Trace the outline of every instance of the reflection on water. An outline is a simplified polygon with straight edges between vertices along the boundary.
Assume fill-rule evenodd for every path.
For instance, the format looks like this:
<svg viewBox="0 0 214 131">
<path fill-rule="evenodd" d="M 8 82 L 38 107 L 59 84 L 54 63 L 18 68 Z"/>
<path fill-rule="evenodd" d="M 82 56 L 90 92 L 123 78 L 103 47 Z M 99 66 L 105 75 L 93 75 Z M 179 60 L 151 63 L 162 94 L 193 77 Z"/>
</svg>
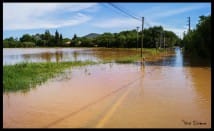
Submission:
<svg viewBox="0 0 214 131">
<path fill-rule="evenodd" d="M 93 55 L 93 50 L 89 49 L 85 49 L 77 48 L 73 49 L 69 48 L 32 48 L 28 49 L 22 48 L 5 48 L 3 50 L 3 64 L 6 65 L 14 64 L 24 62 L 53 62 L 72 61 L 84 61 L 89 60 L 94 61 L 98 61 L 99 59 L 94 56 Z"/>
<path fill-rule="evenodd" d="M 88 60 L 97 62 L 98 61 L 108 58 L 118 58 L 126 56 L 136 55 L 136 50 L 131 50 L 123 49 L 125 50 L 117 49 L 112 49 L 94 48 L 4 48 L 3 51 L 3 65 L 7 65 L 14 64 L 22 62 L 53 62 L 72 61 L 84 61 Z"/>
<path fill-rule="evenodd" d="M 211 127 L 211 69 L 207 66 L 191 66 L 191 62 L 184 58 L 178 47 L 175 51 L 175 56 L 168 57 L 154 62 L 146 62 L 144 67 L 140 63 L 134 64 L 119 64 L 113 63 L 103 64 L 73 68 L 71 72 L 67 74 L 70 78 L 57 80 L 58 78 L 53 79 L 44 84 L 25 93 L 18 92 L 14 93 L 3 93 L 3 127 L 47 127 L 51 128 L 56 127 L 88 127 L 120 127 L 143 128 L 198 128 Z M 77 52 L 72 55 L 74 60 L 78 58 L 81 54 Z M 203 124 L 195 124 L 197 123 L 205 123 Z M 101 54 L 100 51 L 95 51 Z M 105 53 L 102 54 L 105 58 Z"/>
<path fill-rule="evenodd" d="M 181 52 L 180 48 L 176 48 L 175 51 L 175 55 L 176 53 L 174 60 L 175 58 L 174 66 L 183 66 L 183 56 Z"/>
<path fill-rule="evenodd" d="M 211 60 L 195 57 L 190 57 L 184 56 L 180 48 L 178 47 L 177 46 L 174 50 L 174 55 L 171 56 L 171 55 L 165 57 L 161 57 L 163 58 L 155 61 L 146 61 L 146 65 L 151 66 L 163 66 L 180 67 L 201 67 L 205 68 L 203 67 L 209 68 L 211 66 L 210 61 Z"/>
</svg>

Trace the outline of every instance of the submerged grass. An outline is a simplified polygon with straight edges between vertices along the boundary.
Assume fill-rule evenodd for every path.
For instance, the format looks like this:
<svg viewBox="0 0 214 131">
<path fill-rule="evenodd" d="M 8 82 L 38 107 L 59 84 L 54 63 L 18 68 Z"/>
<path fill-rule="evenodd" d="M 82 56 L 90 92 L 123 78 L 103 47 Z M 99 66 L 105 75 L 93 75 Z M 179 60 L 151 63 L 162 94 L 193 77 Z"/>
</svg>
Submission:
<svg viewBox="0 0 214 131">
<path fill-rule="evenodd" d="M 103 63 L 115 62 L 116 63 L 126 64 L 135 62 L 141 60 L 140 49 L 137 50 L 135 49 L 129 49 L 132 50 L 136 50 L 136 52 L 136 54 L 133 54 L 128 56 L 124 56 L 120 57 L 122 56 L 115 57 L 117 56 L 112 56 L 106 57 L 103 59 Z M 144 48 L 143 51 L 142 56 L 147 60 L 153 59 L 157 56 L 162 56 L 160 55 L 164 54 L 164 49 L 157 49 L 157 50 L 153 48 Z"/>
<path fill-rule="evenodd" d="M 82 61 L 78 61 L 74 62 L 62 62 L 56 63 L 52 62 L 42 63 L 24 63 L 13 65 L 7 65 L 3 66 L 3 91 L 6 92 L 10 92 L 22 90 L 20 91 L 27 91 L 33 87 L 46 81 L 49 79 L 54 77 L 62 73 L 65 69 L 76 66 L 81 66 L 94 64 L 98 64 L 98 63 L 90 61 L 80 62 Z M 110 63 L 112 62 L 124 64 L 128 63 L 132 63 L 137 61 L 141 59 L 140 53 L 140 49 L 135 51 L 137 52 L 131 55 L 123 55 L 117 56 L 117 54 L 104 57 L 100 63 Z M 148 60 L 160 55 L 163 54 L 163 50 L 149 49 L 145 49 L 144 47 L 143 52 L 143 58 L 144 56 Z"/>
<path fill-rule="evenodd" d="M 123 64 L 136 62 L 136 61 L 140 59 L 140 55 L 135 55 L 131 56 L 123 57 L 115 59 L 115 61 L 114 62 Z"/>
<path fill-rule="evenodd" d="M 9 65 L 3 66 L 3 90 L 4 92 L 13 91 L 17 91 L 19 90 L 26 91 L 33 87 L 46 81 L 50 78 L 52 78 L 61 73 L 67 68 L 75 66 L 82 66 L 86 65 L 95 64 L 95 62 L 88 61 L 84 62 L 79 61 L 75 62 L 65 62 L 55 63 L 51 62 L 45 63 L 24 63 L 13 65 Z"/>
</svg>

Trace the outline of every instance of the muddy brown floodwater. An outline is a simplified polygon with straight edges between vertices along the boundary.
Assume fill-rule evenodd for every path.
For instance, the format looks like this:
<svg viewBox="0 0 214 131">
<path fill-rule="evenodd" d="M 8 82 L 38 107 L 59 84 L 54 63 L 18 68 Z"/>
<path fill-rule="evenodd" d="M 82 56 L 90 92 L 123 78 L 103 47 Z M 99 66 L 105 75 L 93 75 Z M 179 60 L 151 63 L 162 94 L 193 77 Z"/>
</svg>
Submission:
<svg viewBox="0 0 214 131">
<path fill-rule="evenodd" d="M 3 127 L 6 128 L 62 128 L 137 128 L 211 128 L 211 69 L 209 66 L 191 65 L 186 58 L 184 59 L 180 50 L 176 48 L 174 56 L 164 58 L 155 62 L 146 62 L 144 67 L 140 63 L 126 64 L 120 64 L 112 63 L 73 68 L 70 73 L 67 74 L 66 79 L 58 77 L 50 80 L 42 85 L 32 89 L 28 92 L 3 93 Z"/>
</svg>

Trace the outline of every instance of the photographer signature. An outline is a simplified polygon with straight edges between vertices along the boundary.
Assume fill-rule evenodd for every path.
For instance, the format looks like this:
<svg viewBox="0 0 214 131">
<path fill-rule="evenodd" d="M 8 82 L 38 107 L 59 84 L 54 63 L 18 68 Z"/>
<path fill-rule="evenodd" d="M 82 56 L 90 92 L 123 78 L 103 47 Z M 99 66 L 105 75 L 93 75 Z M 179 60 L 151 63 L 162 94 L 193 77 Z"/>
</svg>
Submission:
<svg viewBox="0 0 214 131">
<path fill-rule="evenodd" d="M 186 125 L 206 125 L 208 123 L 204 122 L 203 122 L 195 120 L 190 121 L 184 120 L 181 121 Z"/>
</svg>

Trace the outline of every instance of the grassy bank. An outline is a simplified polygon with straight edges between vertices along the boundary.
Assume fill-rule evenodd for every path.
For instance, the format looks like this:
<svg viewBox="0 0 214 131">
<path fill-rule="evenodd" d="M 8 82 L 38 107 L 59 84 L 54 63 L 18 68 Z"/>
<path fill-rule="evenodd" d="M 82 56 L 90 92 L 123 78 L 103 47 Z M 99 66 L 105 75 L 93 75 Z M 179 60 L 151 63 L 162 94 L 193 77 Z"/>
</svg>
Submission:
<svg viewBox="0 0 214 131">
<path fill-rule="evenodd" d="M 88 61 L 84 62 L 79 62 L 65 62 L 55 63 L 51 62 L 45 63 L 24 63 L 13 65 L 9 65 L 3 66 L 3 90 L 4 92 L 21 90 L 24 91 L 25 91 L 33 87 L 46 81 L 50 78 L 52 78 L 61 73 L 67 68 L 75 66 L 82 66 L 86 65 L 95 64 L 95 62 Z"/>
</svg>

